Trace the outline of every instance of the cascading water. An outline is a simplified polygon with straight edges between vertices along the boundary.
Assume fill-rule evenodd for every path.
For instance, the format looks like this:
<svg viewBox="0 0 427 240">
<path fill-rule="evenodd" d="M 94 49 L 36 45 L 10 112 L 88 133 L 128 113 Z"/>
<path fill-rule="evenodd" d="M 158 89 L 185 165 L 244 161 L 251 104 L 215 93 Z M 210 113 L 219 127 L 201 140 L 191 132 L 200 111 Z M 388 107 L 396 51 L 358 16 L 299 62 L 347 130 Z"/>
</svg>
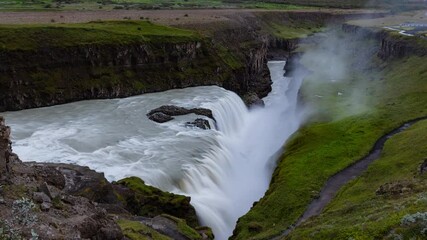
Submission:
<svg viewBox="0 0 427 240">
<path fill-rule="evenodd" d="M 297 95 L 302 79 L 291 79 L 283 77 L 285 61 L 269 62 L 273 85 L 273 90 L 264 100 L 267 106 L 248 111 L 244 104 L 236 94 L 214 86 L 189 88 L 122 99 L 86 101 L 45 108 L 26 110 L 4 114 L 9 124 L 13 128 L 14 150 L 24 160 L 73 163 L 87 166 L 104 173 L 109 180 L 115 180 L 130 176 L 137 176 L 143 179 L 149 184 L 164 190 L 191 196 L 192 202 L 202 223 L 211 227 L 214 231 L 216 239 L 225 239 L 230 236 L 238 218 L 247 212 L 255 201 L 262 197 L 268 186 L 274 166 L 274 156 L 286 140 L 300 125 L 300 117 L 296 109 Z M 145 115 L 149 110 L 165 104 L 171 104 L 187 107 L 203 107 L 211 109 L 217 122 L 217 129 L 209 130 L 185 127 L 184 122 L 193 120 L 200 116 L 192 115 L 181 116 L 168 123 L 160 124 L 149 121 Z"/>
</svg>

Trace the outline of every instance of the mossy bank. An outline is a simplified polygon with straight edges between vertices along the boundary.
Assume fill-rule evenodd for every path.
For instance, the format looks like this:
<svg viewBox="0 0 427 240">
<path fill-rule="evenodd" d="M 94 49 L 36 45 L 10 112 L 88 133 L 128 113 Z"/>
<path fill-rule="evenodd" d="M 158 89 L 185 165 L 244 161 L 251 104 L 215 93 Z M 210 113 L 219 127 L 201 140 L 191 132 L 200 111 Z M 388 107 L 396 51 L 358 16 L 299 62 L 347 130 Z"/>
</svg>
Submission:
<svg viewBox="0 0 427 240">
<path fill-rule="evenodd" d="M 301 62 L 313 72 L 306 78 L 300 93 L 302 101 L 316 110 L 305 125 L 292 138 L 285 146 L 285 152 L 279 160 L 269 188 L 265 195 L 249 212 L 239 220 L 232 239 L 270 239 L 276 236 L 292 239 L 362 239 L 404 237 L 418 237 L 423 236 L 419 227 L 426 223 L 416 219 L 411 223 L 404 223 L 405 215 L 413 216 L 425 213 L 425 176 L 418 172 L 426 157 L 424 146 L 426 133 L 425 122 L 420 122 L 406 132 L 397 135 L 387 142 L 384 152 L 379 159 L 371 165 L 366 173 L 344 186 L 333 201 L 318 217 L 311 218 L 291 232 L 289 236 L 281 235 L 285 230 L 292 228 L 312 200 L 318 197 L 319 191 L 330 177 L 353 163 L 368 153 L 378 138 L 407 121 L 427 115 L 426 57 L 423 51 L 411 51 L 425 45 L 423 40 L 382 32 L 364 35 L 360 40 L 363 44 L 364 48 L 354 48 L 351 41 L 347 41 L 349 57 L 345 58 L 351 68 L 342 79 L 334 79 L 326 81 L 325 75 L 307 62 Z M 362 93 L 355 98 L 351 92 L 363 85 Z M 356 31 L 348 31 L 340 34 L 354 36 L 350 39 L 358 39 Z M 362 61 L 353 54 L 367 53 Z M 393 188 L 401 189 L 391 193 Z M 329 61 L 334 62 L 333 57 Z"/>
<path fill-rule="evenodd" d="M 193 86 L 215 84 L 226 87 L 233 78 L 233 67 L 226 63 L 227 53 L 222 59 L 216 52 L 209 40 L 190 31 L 161 26 L 142 21 L 143 22 L 98 22 L 83 24 L 36 26 L 0 26 L 1 42 L 0 58 L 2 63 L 0 84 L 1 92 L 0 100 L 1 110 L 14 110 L 52 105 L 86 99 L 123 97 L 150 92 Z"/>
</svg>

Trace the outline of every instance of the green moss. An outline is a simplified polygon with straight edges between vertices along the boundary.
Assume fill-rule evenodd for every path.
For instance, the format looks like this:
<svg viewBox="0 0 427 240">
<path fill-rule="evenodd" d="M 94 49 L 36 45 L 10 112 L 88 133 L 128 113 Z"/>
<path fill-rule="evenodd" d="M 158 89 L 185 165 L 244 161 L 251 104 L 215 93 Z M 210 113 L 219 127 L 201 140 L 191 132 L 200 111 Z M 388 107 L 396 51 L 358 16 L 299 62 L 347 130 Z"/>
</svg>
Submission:
<svg viewBox="0 0 427 240">
<path fill-rule="evenodd" d="M 145 225 L 140 222 L 121 219 L 122 220 L 118 220 L 118 223 L 123 232 L 124 235 L 131 240 L 170 240 L 172 239 L 167 236 L 163 235 L 159 233 L 153 229 Z"/>
<path fill-rule="evenodd" d="M 296 221 L 306 209 L 306 207 L 322 187 L 329 177 L 359 159 L 367 153 L 379 137 L 408 120 L 427 115 L 427 86 L 426 77 L 427 62 L 425 57 L 413 57 L 395 60 L 379 67 L 381 71 L 374 80 L 368 81 L 367 91 L 371 93 L 372 105 L 370 109 L 359 114 L 351 116 L 342 113 L 342 109 L 330 112 L 336 115 L 329 118 L 313 117 L 311 123 L 299 130 L 286 145 L 286 151 L 279 162 L 272 179 L 270 187 L 265 196 L 253 207 L 249 213 L 240 219 L 236 229 L 237 234 L 234 239 L 267 239 L 279 234 Z M 352 214 L 344 214 L 368 206 L 373 203 L 368 200 L 375 192 L 374 188 L 378 186 L 374 177 L 390 170 L 384 166 L 378 170 L 364 186 L 372 185 L 370 189 L 360 188 L 342 198 L 341 212 L 336 212 L 335 218 L 322 218 L 310 227 L 310 233 L 302 232 L 294 239 L 312 239 L 309 237 L 321 228 L 328 235 L 319 235 L 319 239 L 335 239 L 340 223 L 338 216 L 344 221 L 348 221 L 349 227 L 356 222 L 360 224 L 350 230 L 352 237 L 365 236 L 369 234 L 380 235 L 391 228 L 407 211 L 389 211 L 390 215 L 385 214 L 378 217 L 377 221 L 372 221 L 372 232 L 362 233 L 367 227 L 363 223 L 368 213 L 356 211 Z M 398 168 L 407 167 L 413 169 L 411 174 L 403 172 L 401 176 L 407 179 L 413 178 L 414 167 L 421 160 L 397 151 L 394 155 L 395 161 L 403 161 Z M 337 100 L 333 97 L 319 99 L 313 96 L 303 95 L 304 100 L 313 103 L 315 107 L 327 108 Z M 405 144 L 413 153 L 417 152 L 425 157 L 425 152 L 420 144 L 426 141 L 414 138 L 414 144 Z M 386 207 L 381 198 L 376 198 L 377 202 L 369 210 L 373 214 L 379 211 L 374 207 Z M 329 89 L 321 89 L 321 91 L 337 92 L 340 87 L 334 84 L 329 84 Z M 250 227 L 254 223 L 261 225 L 256 229 L 263 229 L 258 233 L 251 231 Z M 369 72 L 360 73 L 362 78 L 371 79 L 373 73 Z M 418 210 L 418 207 L 407 202 L 408 209 Z M 354 197 L 359 199 L 357 204 L 352 204 Z M 335 222 L 331 231 L 327 230 L 334 220 Z M 418 162 L 410 165 L 405 163 L 412 160 Z M 418 138 L 423 138 L 426 134 L 419 134 Z M 412 200 L 418 196 L 412 195 Z M 356 184 L 359 180 L 349 184 Z M 350 219 L 357 216 L 361 218 Z M 382 176 L 384 180 L 388 176 Z M 347 236 L 344 232 L 341 236 Z M 315 229 L 314 225 L 320 226 Z M 361 203 L 366 200 L 366 204 Z"/>
<path fill-rule="evenodd" d="M 158 25 L 145 21 L 100 21 L 96 22 L 71 24 L 48 24 L 18 25 L 0 25 L 0 50 L 32 50 L 45 47 L 53 48 L 54 47 L 64 47 L 93 44 L 102 45 L 112 44 L 119 45 L 135 43 L 164 42 L 177 43 L 192 40 L 200 39 L 196 34 L 191 31 Z"/>
<path fill-rule="evenodd" d="M 196 227 L 195 229 L 197 232 L 202 233 L 206 235 L 208 239 L 214 239 L 214 235 L 212 229 L 208 227 L 204 226 L 199 226 L 201 227 Z"/>
<path fill-rule="evenodd" d="M 304 26 L 292 26 L 292 24 L 285 24 L 275 23 L 273 22 L 269 24 L 268 28 L 271 33 L 275 36 L 279 38 L 286 39 L 295 39 L 304 38 L 313 33 L 318 32 L 322 30 L 322 27 L 317 25 L 309 26 L 310 25 Z"/>
<path fill-rule="evenodd" d="M 185 219 L 190 225 L 194 227 L 198 225 L 198 220 L 194 209 L 190 204 L 190 198 L 180 195 L 164 192 L 154 187 L 146 185 L 140 178 L 134 177 L 130 177 L 119 181 L 116 183 L 125 186 L 131 190 L 132 194 L 125 193 L 126 195 L 120 197 L 119 199 L 124 199 L 125 206 L 135 214 L 148 217 L 154 217 L 162 214 L 166 214 Z"/>
<path fill-rule="evenodd" d="M 135 191 L 149 195 L 154 193 L 152 192 L 159 192 L 161 191 L 153 187 L 146 185 L 144 181 L 141 179 L 137 177 L 130 177 L 128 178 L 123 179 L 119 181 L 118 182 L 118 183 L 127 187 Z"/>
<path fill-rule="evenodd" d="M 194 229 L 187 225 L 186 221 L 182 219 L 177 218 L 173 216 L 165 214 L 162 215 L 162 216 L 172 220 L 177 223 L 178 231 L 190 240 L 195 240 L 202 239 L 202 236 Z"/>
</svg>

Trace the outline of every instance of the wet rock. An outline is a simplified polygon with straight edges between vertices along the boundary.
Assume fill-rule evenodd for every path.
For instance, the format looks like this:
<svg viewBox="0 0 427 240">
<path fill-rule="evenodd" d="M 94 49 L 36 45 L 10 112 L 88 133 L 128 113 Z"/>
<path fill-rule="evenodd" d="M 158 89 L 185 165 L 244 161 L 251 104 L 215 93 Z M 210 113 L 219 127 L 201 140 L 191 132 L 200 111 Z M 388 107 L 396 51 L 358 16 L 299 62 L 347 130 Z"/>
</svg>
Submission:
<svg viewBox="0 0 427 240">
<path fill-rule="evenodd" d="M 213 116 L 213 114 L 211 110 L 210 109 L 200 108 L 192 108 L 194 109 L 190 109 L 190 113 L 193 113 L 197 115 L 202 115 L 212 119 L 213 120 L 215 120 Z"/>
<path fill-rule="evenodd" d="M 263 100 L 259 98 L 257 94 L 253 92 L 249 92 L 251 93 L 246 94 L 243 96 L 243 100 L 247 105 L 249 108 L 258 107 L 264 107 L 265 105 L 264 101 Z"/>
<path fill-rule="evenodd" d="M 148 116 L 149 119 L 158 123 L 162 123 L 167 122 L 174 119 L 174 118 L 169 115 L 165 114 L 161 112 L 158 112 L 154 113 Z"/>
<path fill-rule="evenodd" d="M 33 195 L 33 200 L 37 203 L 45 203 L 43 202 L 51 203 L 51 199 L 48 195 L 43 192 L 34 192 Z"/>
<path fill-rule="evenodd" d="M 158 108 L 151 110 L 147 115 L 149 119 L 160 123 L 166 122 L 171 120 L 174 118 L 171 116 L 178 116 L 185 115 L 193 113 L 193 114 L 205 116 L 215 120 L 214 118 L 211 110 L 203 108 L 195 108 L 189 109 L 172 105 L 165 105 Z"/>
<path fill-rule="evenodd" d="M 197 118 L 199 119 L 195 119 L 195 121 L 191 122 L 187 122 L 185 125 L 189 127 L 196 127 L 207 130 L 207 129 L 211 129 L 211 127 L 208 120 L 204 119 Z"/>
<path fill-rule="evenodd" d="M 150 115 L 151 115 L 155 113 L 162 113 L 170 116 L 174 116 L 185 115 L 191 113 L 191 111 L 190 110 L 183 107 L 181 107 L 170 105 L 165 105 L 158 108 L 152 110 L 147 114 Z"/>
</svg>

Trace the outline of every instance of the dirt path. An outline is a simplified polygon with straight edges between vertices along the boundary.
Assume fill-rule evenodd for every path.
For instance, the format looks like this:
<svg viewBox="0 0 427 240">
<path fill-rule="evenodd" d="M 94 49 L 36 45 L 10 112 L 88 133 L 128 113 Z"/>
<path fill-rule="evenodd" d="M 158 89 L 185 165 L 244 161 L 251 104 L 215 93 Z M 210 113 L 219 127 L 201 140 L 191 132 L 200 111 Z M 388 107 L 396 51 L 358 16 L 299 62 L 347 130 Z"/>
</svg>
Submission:
<svg viewBox="0 0 427 240">
<path fill-rule="evenodd" d="M 294 229 L 309 218 L 320 214 L 326 205 L 330 203 L 342 186 L 352 180 L 360 176 L 368 167 L 371 163 L 379 158 L 384 147 L 385 142 L 394 135 L 403 131 L 419 121 L 427 119 L 427 116 L 405 122 L 404 124 L 379 138 L 374 145 L 369 154 L 362 158 L 352 165 L 344 169 L 333 176 L 327 181 L 320 193 L 318 198 L 313 200 L 307 208 L 303 215 L 297 220 L 297 222 L 287 229 L 279 236 L 273 239 L 281 239 L 289 234 Z"/>
</svg>

